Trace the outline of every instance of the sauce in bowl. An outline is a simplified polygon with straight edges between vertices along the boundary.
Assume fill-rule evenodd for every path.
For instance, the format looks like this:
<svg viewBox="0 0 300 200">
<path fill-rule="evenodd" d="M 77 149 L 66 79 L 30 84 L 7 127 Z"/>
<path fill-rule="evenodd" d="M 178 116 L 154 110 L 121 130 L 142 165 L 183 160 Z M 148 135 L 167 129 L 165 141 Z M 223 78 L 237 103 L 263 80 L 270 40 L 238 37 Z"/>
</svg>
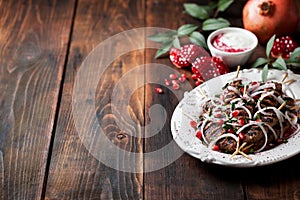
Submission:
<svg viewBox="0 0 300 200">
<path fill-rule="evenodd" d="M 226 52 L 242 52 L 248 50 L 252 44 L 251 45 L 251 40 L 244 35 L 240 33 L 236 32 L 223 32 L 225 33 L 221 33 L 214 38 L 213 37 L 212 45 L 217 49 Z"/>
</svg>

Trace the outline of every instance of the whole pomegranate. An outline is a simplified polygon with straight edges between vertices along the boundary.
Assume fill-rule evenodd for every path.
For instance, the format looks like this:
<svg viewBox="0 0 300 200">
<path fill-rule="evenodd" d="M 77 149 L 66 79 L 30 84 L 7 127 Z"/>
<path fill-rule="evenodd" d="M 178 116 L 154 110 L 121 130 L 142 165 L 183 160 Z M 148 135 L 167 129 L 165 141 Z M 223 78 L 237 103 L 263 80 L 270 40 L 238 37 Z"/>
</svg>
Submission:
<svg viewBox="0 0 300 200">
<path fill-rule="evenodd" d="M 260 43 L 264 44 L 275 34 L 278 36 L 289 35 L 296 31 L 299 19 L 298 10 L 297 5 L 295 0 L 248 0 L 243 9 L 243 22 L 244 28 L 252 32 L 257 36 Z"/>
</svg>

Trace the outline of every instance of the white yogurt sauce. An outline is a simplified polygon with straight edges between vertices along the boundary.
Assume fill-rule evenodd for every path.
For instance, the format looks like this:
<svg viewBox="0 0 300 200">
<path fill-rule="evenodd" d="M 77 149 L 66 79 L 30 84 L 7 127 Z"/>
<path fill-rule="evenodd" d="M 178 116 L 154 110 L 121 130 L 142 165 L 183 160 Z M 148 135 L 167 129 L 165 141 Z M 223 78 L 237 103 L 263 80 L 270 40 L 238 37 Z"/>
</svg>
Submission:
<svg viewBox="0 0 300 200">
<path fill-rule="evenodd" d="M 250 48 L 252 41 L 244 35 L 240 33 L 232 32 L 228 32 L 220 34 L 213 39 L 213 46 L 218 49 L 223 51 L 230 52 L 241 52 L 246 50 Z"/>
</svg>

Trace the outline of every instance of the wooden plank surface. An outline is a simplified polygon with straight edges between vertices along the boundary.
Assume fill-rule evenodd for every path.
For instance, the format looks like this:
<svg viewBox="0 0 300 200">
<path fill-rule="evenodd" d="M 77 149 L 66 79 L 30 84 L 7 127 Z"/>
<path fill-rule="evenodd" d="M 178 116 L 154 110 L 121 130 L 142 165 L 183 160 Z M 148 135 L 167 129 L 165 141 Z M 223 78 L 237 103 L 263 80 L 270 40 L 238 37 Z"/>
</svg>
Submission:
<svg viewBox="0 0 300 200">
<path fill-rule="evenodd" d="M 294 157 L 285 161 L 273 164 L 273 165 L 257 168 L 245 170 L 240 170 L 240 174 L 244 181 L 245 185 L 245 192 L 248 199 L 272 200 L 281 199 L 300 199 L 300 174 L 299 170 L 300 156 L 298 155 Z"/>
<path fill-rule="evenodd" d="M 0 200 L 21 199 L 44 199 L 48 200 L 75 199 L 235 199 L 269 199 L 300 199 L 300 174 L 299 170 L 300 156 L 296 156 L 286 161 L 263 167 L 242 169 L 206 164 L 182 152 L 176 145 L 172 145 L 172 137 L 170 127 L 172 113 L 185 91 L 194 86 L 193 81 L 187 82 L 176 92 L 162 84 L 171 72 L 190 75 L 189 70 L 175 68 L 167 58 L 154 60 L 155 45 L 145 37 L 157 28 L 146 29 L 140 27 L 157 27 L 175 29 L 186 23 L 201 24 L 182 12 L 184 3 L 197 1 L 179 0 L 171 2 L 167 0 L 86 0 L 32 1 L 0 1 L 0 145 Z M 241 0 L 225 14 L 235 26 L 241 26 L 241 9 L 246 0 Z M 95 122 L 100 125 L 105 135 L 97 134 L 99 130 L 90 125 Z M 262 56 L 265 50 L 261 46 L 254 56 Z M 162 86 L 163 94 L 157 94 L 153 88 Z M 89 70 L 95 65 L 95 71 L 90 71 L 85 78 L 83 70 Z M 86 111 L 92 107 L 95 120 Z M 90 98 L 76 98 L 90 92 Z M 122 55 L 117 54 L 127 49 L 133 50 Z M 94 143 L 87 143 L 85 138 L 91 138 Z M 108 66 L 107 62 L 112 56 L 114 60 Z M 113 146 L 117 151 L 108 151 Z M 76 113 L 79 107 L 83 113 Z M 81 79 L 79 86 L 74 83 Z M 96 85 L 95 91 L 89 89 Z M 107 44 L 103 50 L 101 44 Z M 153 151 L 158 154 L 150 156 Z M 96 157 L 103 155 L 108 157 Z"/>
<path fill-rule="evenodd" d="M 65 59 L 72 18 L 74 7 L 74 1 L 0 1 L 0 53 L 1 57 L 0 62 L 0 132 L 0 199 L 6 200 L 15 199 L 39 199 L 41 198 L 49 145 L 50 142 L 58 98 L 59 91 Z"/>
<path fill-rule="evenodd" d="M 106 166 L 92 156 L 81 141 L 72 116 L 72 98 L 75 75 L 83 61 L 94 47 L 115 34 L 137 27 L 143 27 L 144 23 L 144 2 L 132 0 L 125 1 L 121 0 L 105 0 L 100 2 L 96 0 L 85 1 L 79 0 L 75 19 L 70 51 L 67 68 L 61 104 L 55 137 L 45 199 L 139 199 L 143 198 L 143 175 L 139 173 L 127 173 Z M 126 119 L 120 119 L 129 126 L 129 130 L 121 130 L 116 124 L 115 119 L 119 117 L 112 113 L 111 103 L 113 90 L 121 77 L 130 70 L 136 66 L 143 64 L 144 60 L 144 50 L 126 54 L 117 59 L 112 63 L 101 77 L 97 77 L 99 82 L 95 96 L 95 112 L 97 113 L 98 119 L 108 139 L 118 147 L 127 151 L 141 152 L 143 147 L 139 135 L 142 134 L 140 127 L 144 121 L 143 114 L 144 102 L 143 87 L 137 90 L 132 96 L 128 107 L 135 123 L 131 125 Z M 116 41 L 110 46 L 99 54 L 99 60 L 109 57 L 116 49 L 121 49 L 134 43 L 134 38 L 128 38 L 128 41 Z M 132 158 L 133 160 L 120 152 L 117 155 L 113 154 L 111 159 L 121 159 L 117 163 L 121 169 L 126 163 L 126 161 L 140 163 L 139 168 L 143 168 L 142 157 L 138 156 Z M 119 97 L 127 96 L 125 92 L 128 85 L 125 83 L 118 93 Z M 143 73 L 140 77 L 132 80 L 133 87 L 143 81 Z M 118 105 L 126 104 L 120 97 Z M 84 126 L 89 126 L 88 121 Z M 122 113 L 122 109 L 117 111 Z"/>
</svg>

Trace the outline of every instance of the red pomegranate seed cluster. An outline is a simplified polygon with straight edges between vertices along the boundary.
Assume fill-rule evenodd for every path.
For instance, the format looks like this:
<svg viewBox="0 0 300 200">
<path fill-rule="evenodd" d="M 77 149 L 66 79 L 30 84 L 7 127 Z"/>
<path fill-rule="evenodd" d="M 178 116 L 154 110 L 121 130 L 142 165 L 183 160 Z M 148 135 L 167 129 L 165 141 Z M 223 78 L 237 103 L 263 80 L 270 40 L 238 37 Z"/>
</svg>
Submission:
<svg viewBox="0 0 300 200">
<path fill-rule="evenodd" d="M 229 72 L 229 68 L 222 61 L 222 60 L 216 57 L 211 57 L 203 48 L 193 44 L 189 44 L 179 48 L 181 49 L 172 48 L 170 52 L 170 59 L 173 64 L 178 68 L 187 67 L 191 67 L 193 73 L 192 78 L 195 82 L 195 86 L 199 85 L 205 81 L 215 77 L 219 75 L 224 74 Z M 170 85 L 171 83 L 176 86 L 174 87 L 178 86 L 170 81 L 166 81 L 166 85 Z"/>
<path fill-rule="evenodd" d="M 229 72 L 230 71 L 228 67 L 222 62 L 222 60 L 217 57 L 212 57 L 202 56 L 204 57 L 199 57 L 193 62 L 192 67 L 192 71 L 195 75 L 193 77 L 197 78 L 197 79 L 196 84 L 197 82 L 197 81 L 202 82 L 205 80 L 209 80 L 210 79 Z"/>
<path fill-rule="evenodd" d="M 278 58 L 280 55 L 283 59 L 287 59 L 289 58 L 291 53 L 298 47 L 297 43 L 289 36 L 283 36 L 279 38 L 277 38 L 275 39 L 271 52 L 272 56 L 276 58 Z"/>
</svg>

